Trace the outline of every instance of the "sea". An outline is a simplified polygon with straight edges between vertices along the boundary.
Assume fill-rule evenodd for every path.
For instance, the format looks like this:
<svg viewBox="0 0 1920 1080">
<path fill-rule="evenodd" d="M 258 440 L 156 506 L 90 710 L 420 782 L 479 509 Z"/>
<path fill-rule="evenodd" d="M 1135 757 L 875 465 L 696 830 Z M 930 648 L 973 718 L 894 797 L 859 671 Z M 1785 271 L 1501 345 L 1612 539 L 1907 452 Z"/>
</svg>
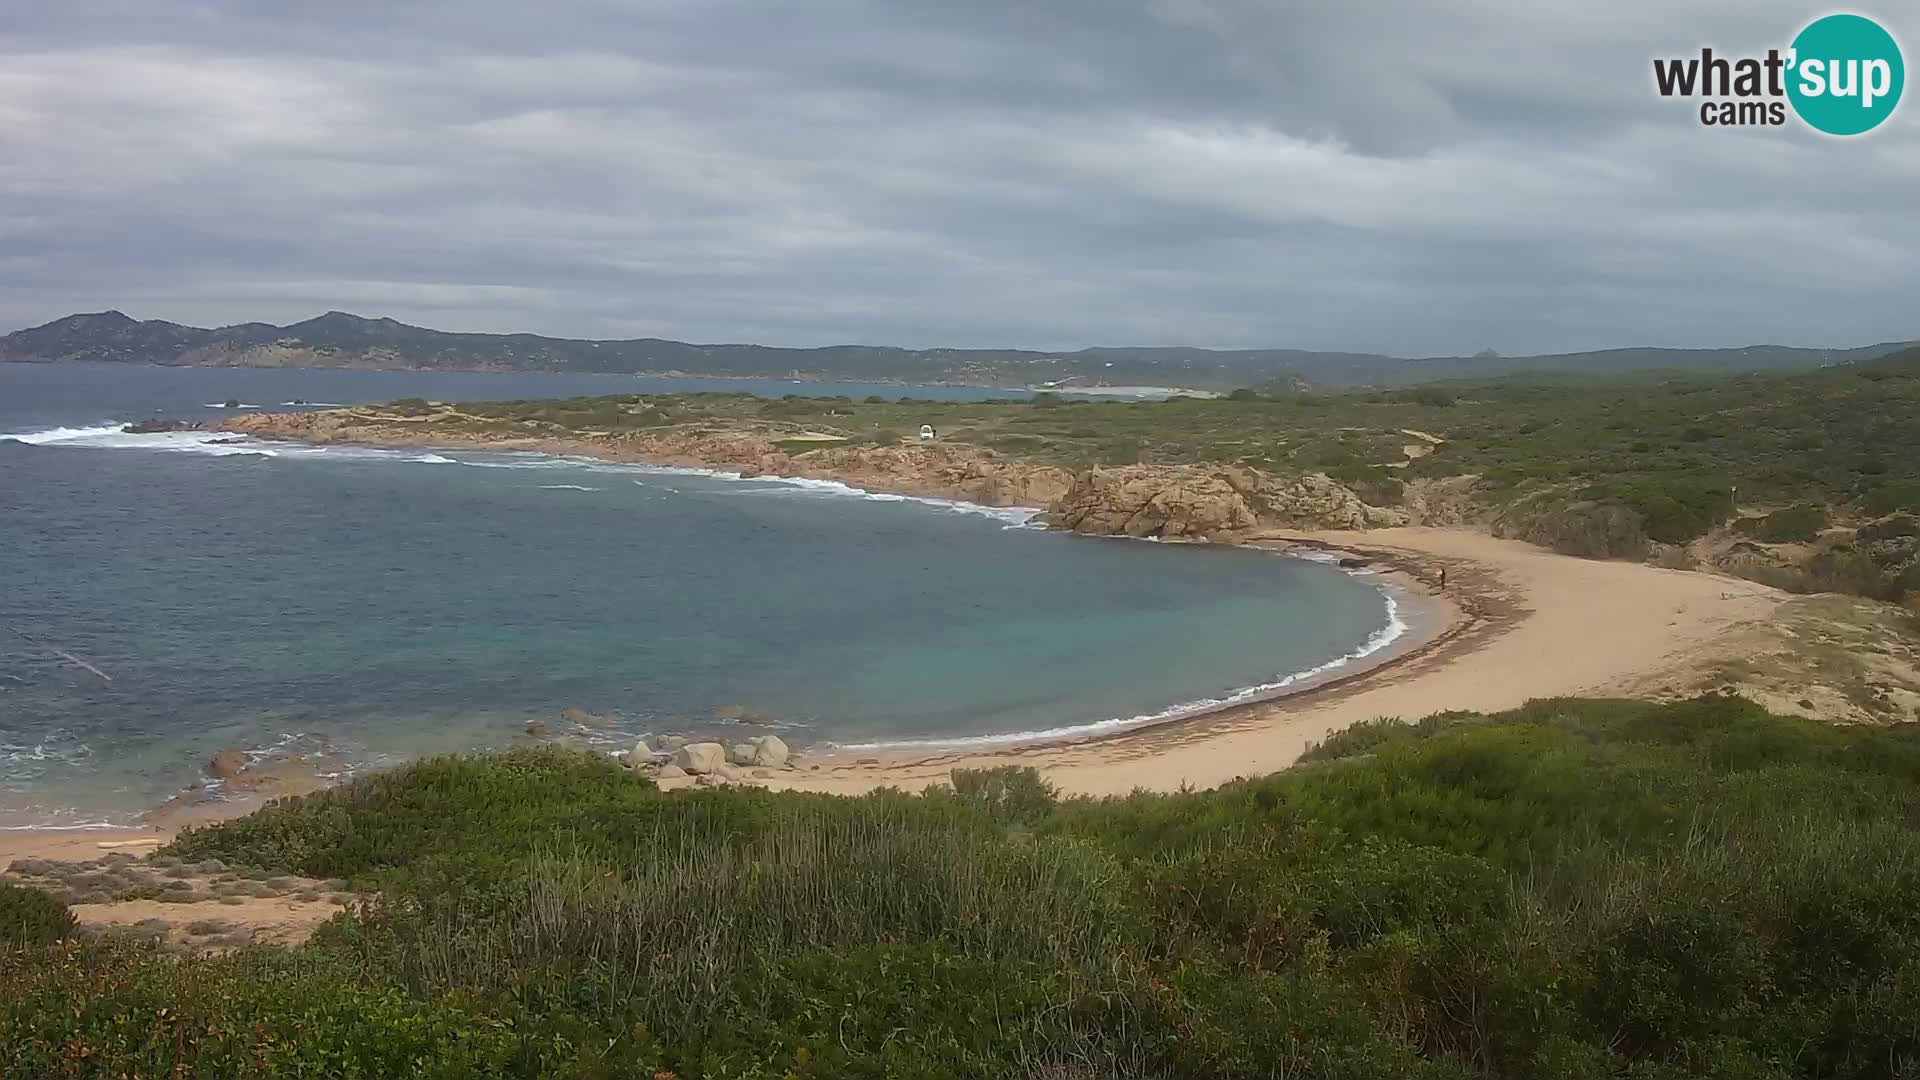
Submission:
<svg viewBox="0 0 1920 1080">
<path fill-rule="evenodd" d="M 523 745 L 535 720 L 552 736 L 615 753 L 657 732 L 741 737 L 772 731 L 801 751 L 985 746 L 1116 730 L 1255 695 L 1342 668 L 1386 646 L 1406 628 L 1376 580 L 1324 563 L 1257 550 L 1070 536 L 1038 527 L 1032 511 L 865 492 L 822 481 L 781 480 L 524 453 L 306 446 L 190 432 L 129 436 L 119 426 L 138 419 L 402 399 L 469 400 L 684 391 L 970 399 L 1023 393 L 951 387 L 566 375 L 183 368 L 120 364 L 0 364 L 0 829 L 120 824 L 202 778 L 210 755 L 237 746 L 257 761 L 299 755 L 336 778 L 433 754 Z"/>
</svg>

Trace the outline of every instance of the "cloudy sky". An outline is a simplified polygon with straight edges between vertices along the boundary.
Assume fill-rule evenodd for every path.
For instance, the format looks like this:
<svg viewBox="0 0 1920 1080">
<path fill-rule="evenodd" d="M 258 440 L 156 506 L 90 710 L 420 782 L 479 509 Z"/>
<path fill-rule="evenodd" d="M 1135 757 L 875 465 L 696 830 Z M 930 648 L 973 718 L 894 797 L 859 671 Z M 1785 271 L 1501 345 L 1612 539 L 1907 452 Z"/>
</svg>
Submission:
<svg viewBox="0 0 1920 1080">
<path fill-rule="evenodd" d="M 1625 345 L 1858 344 L 1920 337 L 1920 106 L 1912 101 L 1870 137 L 1834 141 L 1797 128 L 1703 129 L 1693 106 L 1653 95 L 1651 58 L 1783 46 L 1820 8 L 1786 0 L 1487 0 L 1445 5 L 1419 0 L 343 0 L 305 5 L 232 0 L 66 0 L 15 5 L 0 22 L 0 330 L 105 307 L 184 322 L 297 321 L 332 307 L 452 329 L 771 343 L 1067 347 L 1095 344 L 1278 346 L 1440 355 L 1491 346 L 1509 354 Z M 1920 17 L 1904 4 L 1879 12 L 1914 60 Z"/>
</svg>

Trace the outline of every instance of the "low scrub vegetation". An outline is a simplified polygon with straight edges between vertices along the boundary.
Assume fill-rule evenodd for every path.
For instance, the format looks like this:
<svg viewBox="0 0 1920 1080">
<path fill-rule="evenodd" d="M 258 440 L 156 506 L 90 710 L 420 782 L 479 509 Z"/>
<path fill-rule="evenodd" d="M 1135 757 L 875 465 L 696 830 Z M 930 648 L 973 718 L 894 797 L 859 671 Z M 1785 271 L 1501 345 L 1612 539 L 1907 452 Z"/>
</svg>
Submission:
<svg viewBox="0 0 1920 1080">
<path fill-rule="evenodd" d="M 44 945 L 61 939 L 71 934 L 75 926 L 75 918 L 66 904 L 41 889 L 14 884 L 0 883 L 0 953 Z"/>
<path fill-rule="evenodd" d="M 1910 352 L 1876 362 L 1803 373 L 1671 377 L 1648 373 L 1623 378 L 1525 376 L 1394 389 L 1308 392 L 1292 384 L 1253 389 L 1212 400 L 1090 401 L 1055 395 L 967 402 L 796 396 L 769 401 L 744 394 L 631 395 L 566 400 L 477 403 L 441 413 L 437 422 L 519 432 L 530 429 L 644 435 L 651 428 L 696 435 L 755 428 L 792 454 L 833 443 L 794 441 L 800 433 L 834 434 L 854 445 L 892 445 L 927 423 L 941 431 L 940 445 L 968 444 L 1018 459 L 1074 469 L 1138 464 L 1236 463 L 1283 475 L 1325 471 L 1374 506 L 1403 506 L 1410 482 L 1475 475 L 1466 509 L 1515 522 L 1511 532 L 1577 554 L 1640 559 L 1652 544 L 1683 545 L 1728 525 L 1762 543 L 1806 542 L 1832 524 L 1865 525 L 1897 513 L 1920 514 L 1920 400 L 1920 361 Z M 1807 588 L 1836 587 L 1898 599 L 1920 575 L 1920 542 L 1863 545 L 1793 578 Z M 402 412 L 432 412 L 425 402 L 406 402 Z"/>
<path fill-rule="evenodd" d="M 1735 532 L 1769 543 L 1807 542 L 1813 540 L 1828 523 L 1826 508 L 1816 505 L 1797 505 L 1762 516 L 1742 518 L 1735 525 Z"/>
<path fill-rule="evenodd" d="M 220 859 L 273 872 L 349 876 L 377 892 L 296 950 L 257 947 L 218 957 L 177 956 L 136 941 L 38 933 L 0 967 L 0 1074 L 31 1076 L 380 1076 L 1267 1078 L 1889 1077 L 1920 1071 L 1920 731 L 1833 728 L 1771 715 L 1737 698 L 1685 702 L 1547 701 L 1510 713 L 1367 723 L 1333 736 L 1291 771 L 1200 793 L 1065 800 L 1027 769 L 956 774 L 953 788 L 846 799 L 744 790 L 664 794 L 601 759 L 546 750 L 427 761 L 183 836 L 165 856 Z"/>
</svg>

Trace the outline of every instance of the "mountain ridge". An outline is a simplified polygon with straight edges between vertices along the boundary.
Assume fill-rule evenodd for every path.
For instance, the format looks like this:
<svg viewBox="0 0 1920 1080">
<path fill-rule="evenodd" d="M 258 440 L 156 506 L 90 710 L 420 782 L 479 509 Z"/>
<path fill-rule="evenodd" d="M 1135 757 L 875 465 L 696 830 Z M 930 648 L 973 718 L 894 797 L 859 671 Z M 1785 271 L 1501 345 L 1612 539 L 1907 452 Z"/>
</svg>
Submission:
<svg viewBox="0 0 1920 1080">
<path fill-rule="evenodd" d="M 145 363 L 172 366 L 314 367 L 692 375 L 1019 386 L 1167 385 L 1215 390 L 1262 384 L 1389 385 L 1519 373 L 1594 374 L 1655 370 L 1713 373 L 1803 369 L 1869 361 L 1915 344 L 1897 341 L 1840 350 L 1764 345 L 1719 349 L 1624 348 L 1511 357 L 1495 354 L 1410 358 L 1365 353 L 1276 348 L 1224 350 L 1179 346 L 1099 346 L 1076 350 L 910 348 L 851 344 L 801 348 L 732 343 L 698 344 L 658 338 L 572 339 L 526 333 L 490 334 L 441 331 L 337 310 L 284 326 L 255 321 L 208 329 L 158 319 L 137 320 L 117 309 L 71 315 L 0 337 L 0 361 Z"/>
</svg>

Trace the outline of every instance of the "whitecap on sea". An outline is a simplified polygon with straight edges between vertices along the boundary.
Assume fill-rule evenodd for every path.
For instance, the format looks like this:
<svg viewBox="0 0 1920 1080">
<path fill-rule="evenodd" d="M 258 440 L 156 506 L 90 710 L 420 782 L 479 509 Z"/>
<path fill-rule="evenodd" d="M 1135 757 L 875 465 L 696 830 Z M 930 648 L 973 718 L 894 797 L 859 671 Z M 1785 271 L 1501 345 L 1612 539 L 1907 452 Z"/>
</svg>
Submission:
<svg viewBox="0 0 1920 1080">
<path fill-rule="evenodd" d="M 249 440 L 236 443 L 232 434 L 215 431 L 187 431 L 144 433 L 128 433 L 121 425 L 82 428 L 54 428 L 35 432 L 0 434 L 0 441 L 10 440 L 31 445 L 104 449 L 138 449 L 160 451 L 201 453 L 216 456 L 254 455 L 270 457 L 277 456 L 278 450 Z"/>
</svg>

